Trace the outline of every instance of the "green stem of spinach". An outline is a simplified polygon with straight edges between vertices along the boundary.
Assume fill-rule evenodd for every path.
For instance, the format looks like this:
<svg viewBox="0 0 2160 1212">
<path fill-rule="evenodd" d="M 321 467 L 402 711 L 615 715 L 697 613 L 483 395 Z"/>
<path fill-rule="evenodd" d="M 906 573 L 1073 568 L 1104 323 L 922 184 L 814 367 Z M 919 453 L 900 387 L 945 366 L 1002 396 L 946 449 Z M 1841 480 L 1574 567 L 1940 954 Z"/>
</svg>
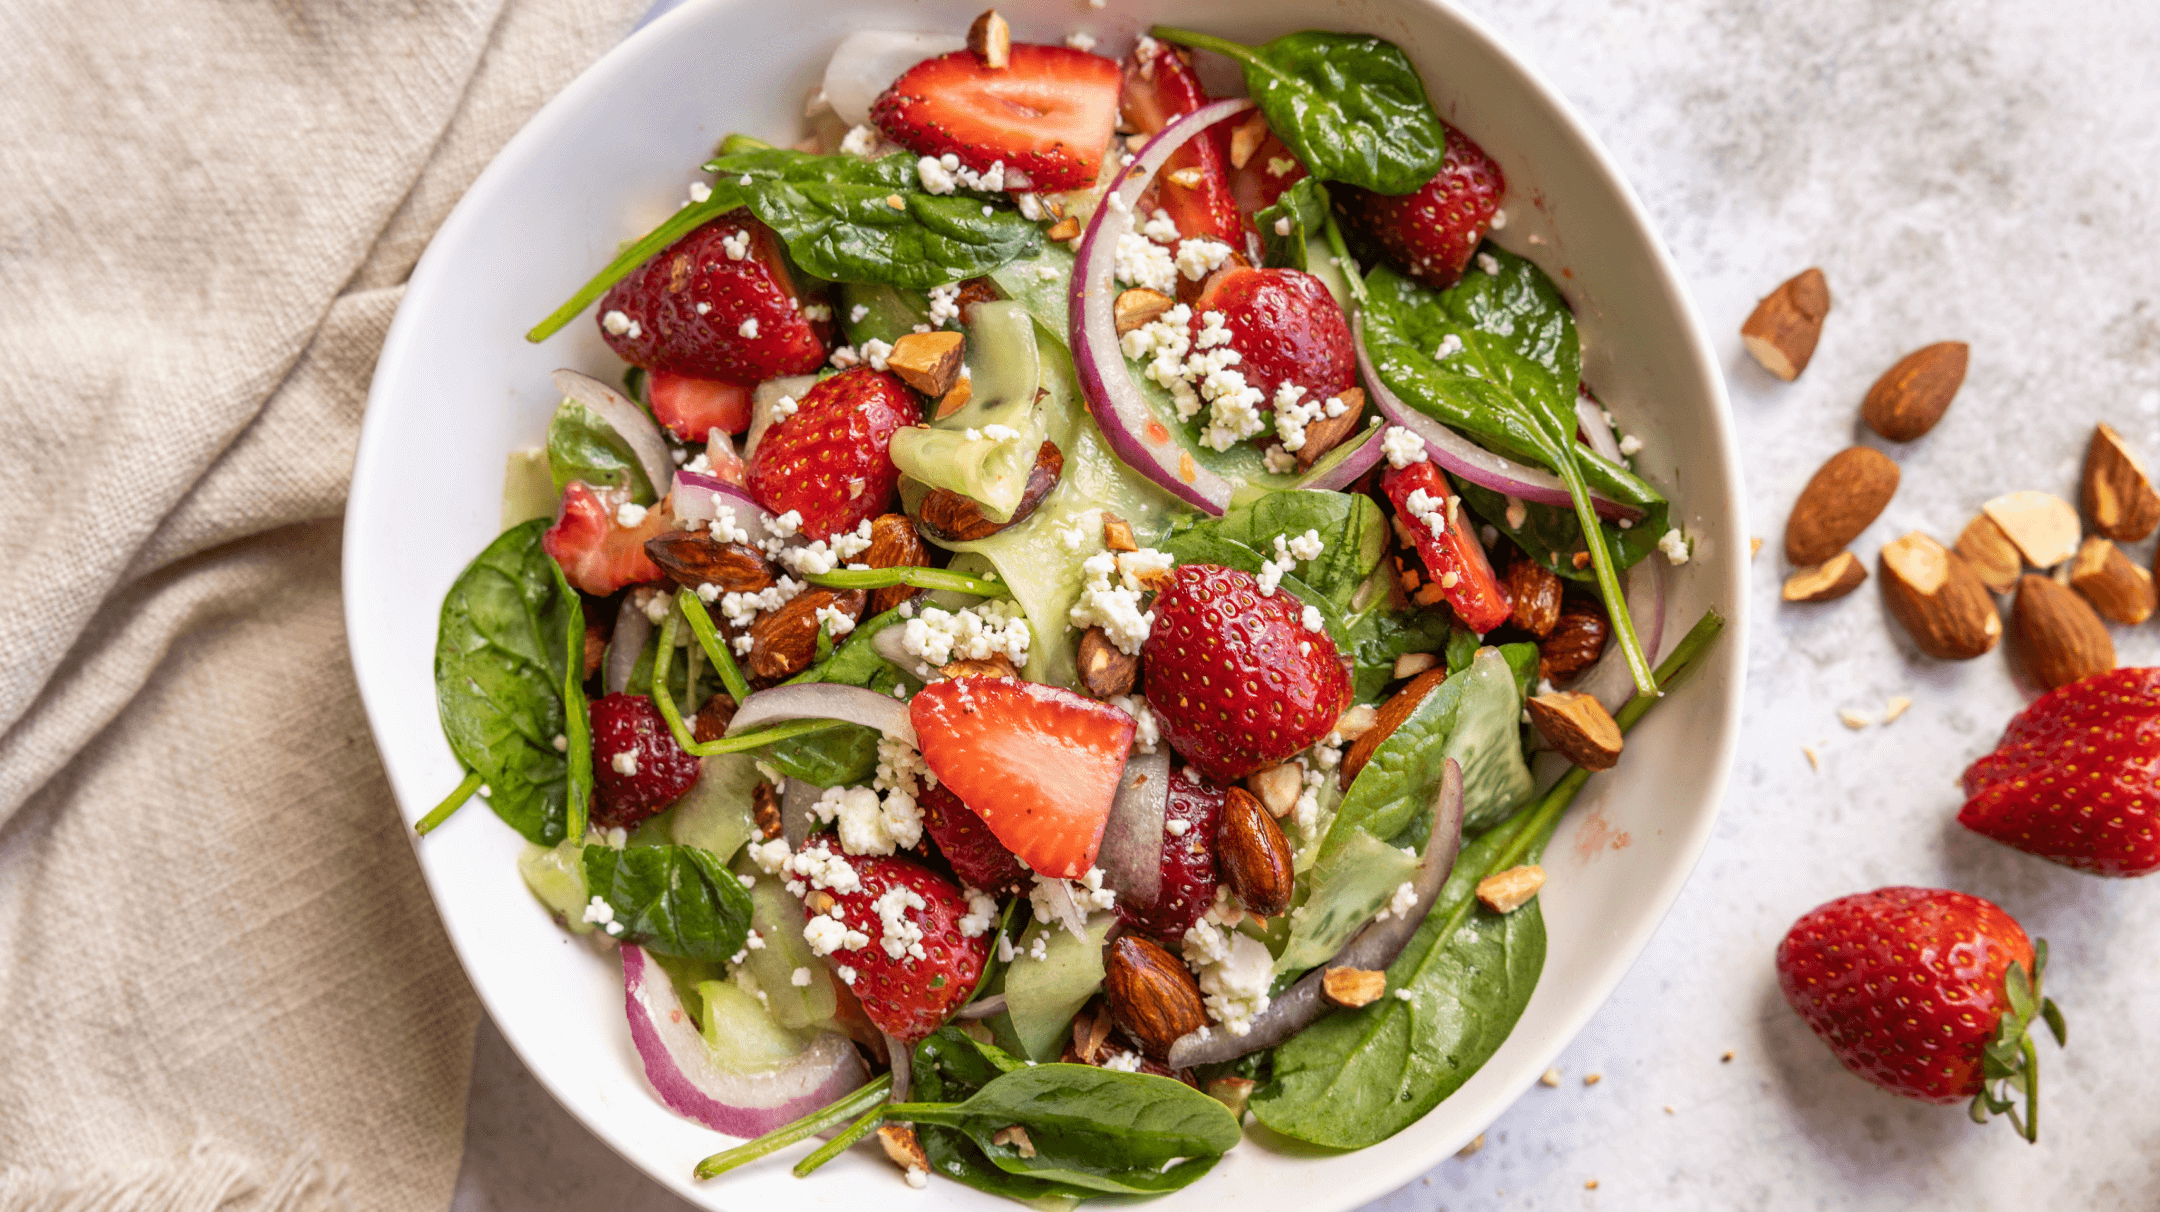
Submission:
<svg viewBox="0 0 2160 1212">
<path fill-rule="evenodd" d="M 885 1118 L 887 1104 L 881 1104 L 871 1108 L 845 1130 L 802 1159 L 793 1169 L 794 1177 L 805 1178 L 873 1132 Z"/>
<path fill-rule="evenodd" d="M 679 210 L 651 232 L 622 250 L 608 265 L 582 287 L 566 302 L 526 334 L 528 342 L 539 343 L 560 330 L 615 284 L 680 238 L 741 202 L 739 198 L 730 193 L 726 197 L 702 203 L 694 203 Z"/>
<path fill-rule="evenodd" d="M 1637 636 L 1627 601 L 1587 485 L 1571 449 L 1563 449 L 1561 456 L 1553 461 L 1570 494 L 1597 581 L 1611 621 L 1639 694 L 1654 694 L 1659 685 Z M 1563 439 L 1571 448 L 1573 440 L 1571 433 Z"/>
<path fill-rule="evenodd" d="M 686 589 L 676 594 L 676 601 L 680 610 L 720 678 L 726 690 L 739 706 L 748 698 L 751 691 L 724 639 L 718 633 L 703 602 L 695 592 Z"/>
<path fill-rule="evenodd" d="M 1367 292 L 1359 265 L 1349 251 L 1344 237 L 1331 207 L 1325 214 L 1323 228 L 1326 239 L 1337 266 L 1344 276 L 1349 286 L 1353 299 L 1361 305 L 1367 300 Z"/>
<path fill-rule="evenodd" d="M 768 1155 L 842 1121 L 861 1114 L 887 1100 L 891 1082 L 889 1073 L 877 1077 L 851 1093 L 804 1117 L 748 1142 L 704 1159 L 696 1167 L 695 1178 L 708 1179 Z"/>
<path fill-rule="evenodd" d="M 877 589 L 904 585 L 920 589 L 953 591 L 986 598 L 1010 597 L 1010 589 L 1000 582 L 935 568 L 911 566 L 861 570 L 838 570 L 828 573 L 807 575 L 804 579 L 810 584 L 837 589 Z"/>
<path fill-rule="evenodd" d="M 1230 58 L 1249 68 L 1259 68 L 1279 76 L 1283 74 L 1260 56 L 1252 48 L 1215 35 L 1174 27 L 1156 25 L 1148 31 L 1154 38 L 1220 54 Z"/>
<path fill-rule="evenodd" d="M 750 750 L 779 741 L 845 726 L 844 722 L 824 719 L 806 719 L 779 723 L 766 728 L 720 738 L 710 742 L 697 742 L 666 688 L 680 614 L 671 612 L 662 627 L 653 667 L 650 696 L 680 747 L 691 755 L 702 757 Z"/>
<path fill-rule="evenodd" d="M 415 824 L 415 833 L 423 836 L 442 824 L 471 798 L 483 784 L 482 774 L 475 771 L 469 773 L 454 791 Z"/>
</svg>

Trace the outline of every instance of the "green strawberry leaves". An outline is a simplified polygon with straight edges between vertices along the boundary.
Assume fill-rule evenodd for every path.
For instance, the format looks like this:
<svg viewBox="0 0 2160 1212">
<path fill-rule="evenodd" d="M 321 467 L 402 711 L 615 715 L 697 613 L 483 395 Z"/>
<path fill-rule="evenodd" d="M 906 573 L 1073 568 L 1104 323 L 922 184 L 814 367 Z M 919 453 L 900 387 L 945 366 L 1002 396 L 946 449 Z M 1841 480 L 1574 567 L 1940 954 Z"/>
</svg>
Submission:
<svg viewBox="0 0 2160 1212">
<path fill-rule="evenodd" d="M 2031 971 L 2013 961 L 2004 974 L 2004 993 L 2012 1008 L 1998 1020 L 1995 1037 L 1984 1049 L 1982 1065 L 1983 1085 L 1968 1107 L 1973 1122 L 1985 1124 L 1992 1114 L 2006 1114 L 2017 1132 L 2029 1142 L 2038 1142 L 2038 1089 L 2037 1053 L 2029 1031 L 2036 1017 L 2045 1023 L 2059 1047 L 2067 1046 L 2067 1026 L 2057 1005 L 2041 993 L 2041 979 L 2048 955 L 2045 939 L 2034 942 L 2034 959 Z M 2020 1116 L 2015 1095 L 2022 1096 L 2024 1114 Z"/>
</svg>

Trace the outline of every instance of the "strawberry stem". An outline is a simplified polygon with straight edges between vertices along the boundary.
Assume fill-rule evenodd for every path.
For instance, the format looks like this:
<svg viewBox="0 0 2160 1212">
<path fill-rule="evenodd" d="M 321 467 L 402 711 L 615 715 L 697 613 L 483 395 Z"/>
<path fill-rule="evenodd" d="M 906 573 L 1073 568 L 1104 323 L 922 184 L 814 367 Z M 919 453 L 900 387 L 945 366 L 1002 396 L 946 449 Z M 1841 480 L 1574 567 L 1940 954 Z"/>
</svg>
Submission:
<svg viewBox="0 0 2160 1212">
<path fill-rule="evenodd" d="M 805 575 L 808 584 L 837 589 L 877 589 L 903 585 L 921 589 L 954 591 L 984 598 L 1003 598 L 1011 596 L 1009 588 L 997 580 L 975 577 L 936 568 L 912 566 L 901 566 L 879 569 L 857 570 L 839 570 L 829 573 Z"/>
<path fill-rule="evenodd" d="M 793 1169 L 794 1177 L 805 1178 L 871 1133 L 884 1119 L 890 1103 L 881 1103 L 866 1112 L 845 1130 L 802 1159 Z"/>
<path fill-rule="evenodd" d="M 696 1178 L 708 1179 L 770 1154 L 884 1102 L 888 1095 L 891 1079 L 889 1073 L 877 1077 L 851 1093 L 791 1123 L 736 1147 L 711 1156 L 700 1162 L 694 1172 Z"/>
<path fill-rule="evenodd" d="M 738 706 L 748 698 L 751 691 L 726 644 L 713 623 L 702 600 L 694 592 L 682 591 L 675 595 L 679 609 L 720 677 L 725 688 Z"/>
<path fill-rule="evenodd" d="M 483 784 L 481 773 L 474 771 L 468 773 L 464 780 L 448 796 L 416 823 L 415 834 L 424 836 L 443 823 L 470 799 Z"/>
</svg>

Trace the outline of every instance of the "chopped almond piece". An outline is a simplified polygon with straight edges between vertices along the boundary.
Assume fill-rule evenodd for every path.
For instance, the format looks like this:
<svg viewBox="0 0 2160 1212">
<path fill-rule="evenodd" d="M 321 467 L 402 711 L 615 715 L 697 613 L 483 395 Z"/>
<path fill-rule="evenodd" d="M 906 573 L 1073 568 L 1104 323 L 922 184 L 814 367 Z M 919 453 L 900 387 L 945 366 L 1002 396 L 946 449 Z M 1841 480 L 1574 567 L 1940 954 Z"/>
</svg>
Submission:
<svg viewBox="0 0 2160 1212">
<path fill-rule="evenodd" d="M 886 360 L 888 368 L 911 387 L 928 397 L 943 397 L 959 382 L 966 338 L 958 332 L 935 331 L 926 333 L 908 333 L 897 338 Z"/>
<path fill-rule="evenodd" d="M 1386 972 L 1345 967 L 1332 967 L 1324 970 L 1322 991 L 1327 1000 L 1340 1007 L 1353 1008 L 1369 1005 L 1386 994 L 1387 979 Z"/>
<path fill-rule="evenodd" d="M 1139 550 L 1135 537 L 1128 522 L 1114 514 L 1105 513 L 1103 520 L 1104 535 L 1103 540 L 1106 550 L 1113 552 L 1133 552 Z"/>
<path fill-rule="evenodd" d="M 983 12 L 972 24 L 966 38 L 967 48 L 983 61 L 984 66 L 994 70 L 1006 69 L 1010 62 L 1011 37 L 1009 23 L 994 9 Z"/>
<path fill-rule="evenodd" d="M 1492 912 L 1503 914 L 1512 912 L 1525 904 L 1537 894 L 1545 880 L 1543 867 L 1536 865 L 1521 865 L 1486 877 L 1476 885 L 1476 897 Z"/>
</svg>

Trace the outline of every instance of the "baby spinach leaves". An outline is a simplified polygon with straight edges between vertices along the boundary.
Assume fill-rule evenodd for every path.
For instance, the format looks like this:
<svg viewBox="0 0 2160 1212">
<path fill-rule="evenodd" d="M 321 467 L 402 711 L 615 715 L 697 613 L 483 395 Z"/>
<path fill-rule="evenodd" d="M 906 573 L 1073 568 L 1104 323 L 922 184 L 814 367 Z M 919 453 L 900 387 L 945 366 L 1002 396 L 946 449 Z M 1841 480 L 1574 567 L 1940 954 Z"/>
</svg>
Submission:
<svg viewBox="0 0 2160 1212">
<path fill-rule="evenodd" d="M 1580 520 L 1571 508 L 1524 501 L 1521 526 L 1510 525 L 1506 496 L 1459 478 L 1455 483 L 1467 509 L 1504 534 L 1531 558 L 1565 579 L 1595 584 L 1595 568 L 1576 568 L 1571 556 L 1585 549 Z M 1662 499 L 1630 501 L 1631 493 L 1608 493 L 1644 508 L 1644 516 L 1625 530 L 1610 521 L 1601 522 L 1603 536 L 1617 568 L 1631 568 L 1655 550 L 1668 525 L 1668 503 Z"/>
<path fill-rule="evenodd" d="M 595 487 L 629 486 L 633 502 L 649 505 L 658 498 L 629 444 L 604 420 L 585 405 L 565 399 L 552 418 L 546 436 L 546 449 L 551 479 L 558 494 L 574 479 Z"/>
<path fill-rule="evenodd" d="M 583 850 L 583 867 L 590 892 L 607 903 L 621 932 L 608 931 L 618 941 L 640 945 L 659 955 L 724 963 L 744 948 L 754 908 L 748 892 L 718 858 L 699 848 L 679 845 L 635 846 L 623 850 L 594 844 Z"/>
<path fill-rule="evenodd" d="M 1156 38 L 1222 54 L 1242 65 L 1248 90 L 1277 134 L 1315 176 L 1394 196 L 1417 190 L 1439 171 L 1445 151 L 1445 129 L 1433 113 L 1418 75 L 1401 49 L 1381 37 L 1311 30 L 1290 34 L 1252 48 L 1209 34 L 1159 26 L 1149 31 Z"/>
<path fill-rule="evenodd" d="M 1308 239 L 1322 232 L 1328 216 L 1329 196 L 1319 177 L 1304 177 L 1280 196 L 1275 204 L 1256 212 L 1254 221 L 1262 240 L 1265 266 L 1306 270 L 1308 266 Z"/>
<path fill-rule="evenodd" d="M 445 735 L 459 761 L 488 784 L 490 807 L 509 825 L 534 844 L 550 847 L 566 839 L 571 817 L 571 759 L 555 746 L 557 736 L 569 737 L 573 706 L 582 717 L 582 695 L 566 705 L 573 659 L 582 660 L 583 628 L 577 595 L 567 592 L 540 541 L 549 521 L 536 518 L 501 534 L 460 574 L 443 601 L 435 661 L 438 708 Z M 581 804 L 590 780 L 588 763 L 578 793 Z"/>
</svg>

